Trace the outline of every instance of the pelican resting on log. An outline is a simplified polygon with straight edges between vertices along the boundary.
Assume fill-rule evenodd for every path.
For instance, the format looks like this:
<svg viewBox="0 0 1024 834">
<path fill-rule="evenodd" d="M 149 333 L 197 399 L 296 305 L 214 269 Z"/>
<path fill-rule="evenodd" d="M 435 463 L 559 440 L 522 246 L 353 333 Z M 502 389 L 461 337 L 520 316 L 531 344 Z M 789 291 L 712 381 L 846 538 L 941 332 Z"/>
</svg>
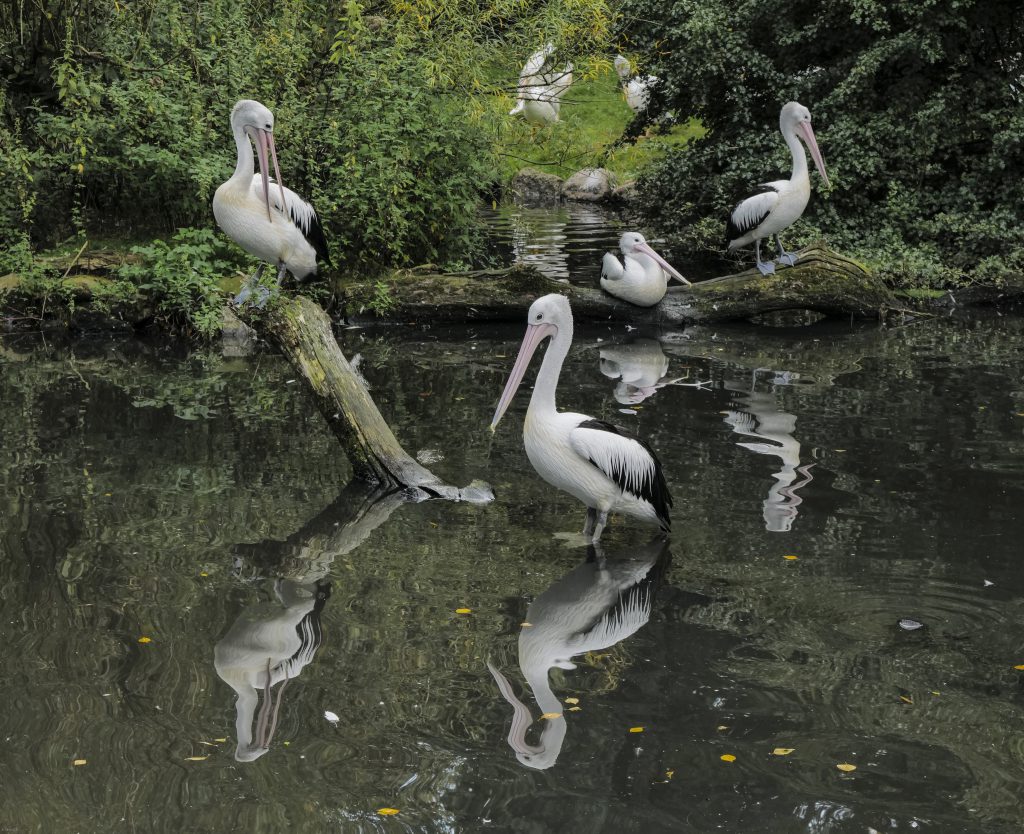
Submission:
<svg viewBox="0 0 1024 834">
<path fill-rule="evenodd" d="M 670 276 L 687 285 L 691 283 L 669 264 L 652 248 L 648 245 L 643 235 L 636 232 L 627 232 L 621 236 L 619 243 L 622 256 L 622 263 L 611 253 L 604 254 L 600 283 L 601 287 L 611 295 L 638 306 L 649 307 L 658 304 L 665 295 Z"/>
<path fill-rule="evenodd" d="M 560 70 L 555 70 L 550 63 L 550 59 L 556 49 L 550 41 L 541 49 L 531 55 L 520 73 L 517 91 L 517 102 L 509 115 L 522 114 L 527 121 L 536 125 L 552 124 L 559 120 L 560 102 L 561 98 L 571 85 L 573 80 L 573 65 L 569 62 Z"/>
<path fill-rule="evenodd" d="M 799 142 L 803 139 L 827 188 L 829 181 L 811 124 L 811 115 L 807 108 L 795 101 L 783 105 L 780 116 L 780 129 L 792 155 L 792 173 L 789 180 L 780 180 L 760 184 L 766 190 L 744 200 L 737 205 L 729 217 L 726 235 L 729 251 L 755 243 L 756 266 L 763 276 L 775 273 L 775 262 L 761 260 L 760 243 L 763 238 L 773 237 L 778 251 L 777 262 L 791 266 L 796 263 L 797 256 L 784 250 L 778 234 L 794 223 L 803 214 L 810 195 L 810 183 L 806 155 Z"/>
<path fill-rule="evenodd" d="M 288 271 L 300 282 L 317 275 L 318 261 L 331 265 L 326 241 L 314 207 L 282 184 L 273 135 L 274 115 L 258 101 L 245 99 L 236 103 L 231 113 L 231 125 L 238 153 L 234 174 L 217 189 L 213 201 L 213 210 L 218 226 L 236 243 L 247 252 L 265 262 L 246 281 L 234 304 L 241 305 L 257 291 L 261 308 L 271 295 L 266 288 L 259 288 L 257 283 L 267 262 L 277 266 L 277 283 L 279 287 Z M 254 174 L 254 160 L 251 142 L 255 144 L 260 166 L 259 174 Z M 273 162 L 274 178 L 269 178 L 268 153 Z"/>
<path fill-rule="evenodd" d="M 572 343 L 573 319 L 568 299 L 559 294 L 549 294 L 536 300 L 529 309 L 527 331 L 490 426 L 494 430 L 511 402 L 533 354 L 543 340 L 551 339 L 538 373 L 524 423 L 523 437 L 527 456 L 537 472 L 545 481 L 582 501 L 588 508 L 583 535 L 597 542 L 607 523 L 609 512 L 621 512 L 658 525 L 667 532 L 670 527 L 669 511 L 672 501 L 660 462 L 651 448 L 642 441 L 628 436 L 612 425 L 584 414 L 556 411 L 555 394 L 562 365 Z"/>
</svg>

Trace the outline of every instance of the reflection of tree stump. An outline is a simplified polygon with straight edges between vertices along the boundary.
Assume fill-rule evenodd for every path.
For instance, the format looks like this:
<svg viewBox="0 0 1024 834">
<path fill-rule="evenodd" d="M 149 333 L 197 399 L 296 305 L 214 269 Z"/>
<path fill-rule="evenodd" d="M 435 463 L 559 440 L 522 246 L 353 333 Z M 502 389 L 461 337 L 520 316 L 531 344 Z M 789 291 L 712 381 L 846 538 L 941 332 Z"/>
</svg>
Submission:
<svg viewBox="0 0 1024 834">
<path fill-rule="evenodd" d="M 371 483 L 416 489 L 427 496 L 467 500 L 488 500 L 489 488 L 460 490 L 443 482 L 406 453 L 383 418 L 362 382 L 352 369 L 335 339 L 328 316 L 315 302 L 301 296 L 290 300 L 282 299 L 268 311 L 256 329 L 273 339 L 288 359 L 309 384 L 321 412 L 346 451 L 358 477 Z M 245 311 L 242 318 L 252 319 Z"/>
<path fill-rule="evenodd" d="M 672 286 L 662 303 L 652 308 L 640 308 L 612 297 L 598 288 L 600 261 L 593 264 L 593 288 L 574 286 L 549 279 L 530 267 L 518 265 L 509 269 L 452 274 L 429 273 L 420 269 L 394 275 L 387 284 L 394 305 L 385 317 L 395 320 L 424 319 L 440 322 L 490 321 L 509 320 L 521 322 L 531 301 L 545 293 L 558 292 L 570 297 L 576 321 L 622 322 L 678 325 L 742 319 L 780 310 L 811 310 L 834 316 L 878 317 L 888 309 L 901 307 L 884 283 L 859 264 L 817 244 L 800 251 L 797 266 L 779 268 L 775 275 L 763 277 L 754 269 L 697 283 L 690 287 Z M 367 282 L 356 282 L 345 286 L 349 315 L 356 316 L 377 287 Z"/>
</svg>

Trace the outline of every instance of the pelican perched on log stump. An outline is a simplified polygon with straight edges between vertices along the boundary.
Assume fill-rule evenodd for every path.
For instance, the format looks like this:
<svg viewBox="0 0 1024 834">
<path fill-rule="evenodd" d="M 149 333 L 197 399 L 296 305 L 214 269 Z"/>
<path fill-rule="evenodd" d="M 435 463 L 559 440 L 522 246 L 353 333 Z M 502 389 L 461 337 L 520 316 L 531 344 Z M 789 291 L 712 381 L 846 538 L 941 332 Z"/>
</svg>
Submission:
<svg viewBox="0 0 1024 834">
<path fill-rule="evenodd" d="M 213 201 L 213 210 L 218 225 L 239 246 L 264 262 L 246 282 L 234 303 L 239 306 L 252 295 L 267 262 L 277 266 L 277 282 L 279 286 L 288 271 L 299 282 L 316 275 L 319 261 L 330 264 L 326 241 L 316 212 L 310 204 L 284 186 L 281 180 L 273 135 L 274 117 L 271 111 L 258 101 L 245 99 L 236 103 L 231 113 L 231 125 L 238 152 L 235 173 L 217 189 Z M 255 143 L 260 164 L 260 173 L 254 174 L 254 159 L 251 141 Z M 261 287 L 258 306 L 263 306 L 271 293 Z M 268 169 L 268 151 L 274 167 L 274 179 L 270 179 Z"/>
<path fill-rule="evenodd" d="M 509 406 L 535 350 L 546 338 L 550 341 L 534 386 L 524 425 L 523 436 L 527 456 L 537 472 L 545 481 L 582 501 L 588 508 L 583 534 L 593 541 L 599 540 L 611 512 L 621 512 L 658 525 L 666 532 L 670 526 L 669 511 L 672 501 L 658 458 L 645 442 L 625 435 L 613 425 L 583 414 L 557 411 L 555 394 L 561 369 L 572 342 L 573 318 L 568 300 L 560 294 L 549 294 L 535 301 L 529 309 L 527 332 L 491 423 L 492 432 Z"/>
<path fill-rule="evenodd" d="M 619 239 L 622 263 L 611 253 L 606 253 L 603 259 L 600 285 L 609 294 L 638 306 L 649 307 L 658 304 L 666 294 L 669 278 L 674 278 L 689 286 L 691 282 L 684 277 L 648 244 L 642 234 L 635 232 L 627 232 Z"/>
<path fill-rule="evenodd" d="M 792 173 L 789 180 L 780 180 L 760 184 L 766 190 L 739 203 L 732 212 L 728 221 L 726 235 L 729 251 L 755 243 L 756 266 L 763 276 L 775 273 L 775 262 L 761 260 L 760 243 L 763 238 L 773 237 L 778 251 L 777 262 L 792 266 L 797 262 L 797 255 L 785 251 L 778 234 L 799 219 L 805 210 L 810 194 L 810 183 L 806 155 L 800 143 L 801 139 L 806 143 L 819 173 L 828 188 L 829 181 L 811 124 L 811 114 L 807 108 L 796 102 L 789 102 L 782 108 L 780 116 L 780 129 L 792 155 Z"/>
</svg>

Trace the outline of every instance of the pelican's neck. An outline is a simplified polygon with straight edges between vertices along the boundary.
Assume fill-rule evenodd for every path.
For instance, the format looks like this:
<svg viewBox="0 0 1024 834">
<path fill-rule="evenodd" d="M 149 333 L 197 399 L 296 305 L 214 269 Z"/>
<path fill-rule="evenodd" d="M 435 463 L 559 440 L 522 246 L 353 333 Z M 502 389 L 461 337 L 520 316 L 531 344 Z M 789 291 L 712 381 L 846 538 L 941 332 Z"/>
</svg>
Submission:
<svg viewBox="0 0 1024 834">
<path fill-rule="evenodd" d="M 249 187 L 254 173 L 254 154 L 250 140 L 243 127 L 237 127 L 233 132 L 237 149 L 237 161 L 235 170 L 230 181 Z"/>
<path fill-rule="evenodd" d="M 791 182 L 795 183 L 805 179 L 809 184 L 809 175 L 806 154 L 793 125 L 789 124 L 781 130 L 792 157 L 792 167 Z"/>
<path fill-rule="evenodd" d="M 572 341 L 572 321 L 559 325 L 546 350 L 544 358 L 537 376 L 533 392 L 528 410 L 552 414 L 556 413 L 555 394 L 562 366 Z"/>
</svg>

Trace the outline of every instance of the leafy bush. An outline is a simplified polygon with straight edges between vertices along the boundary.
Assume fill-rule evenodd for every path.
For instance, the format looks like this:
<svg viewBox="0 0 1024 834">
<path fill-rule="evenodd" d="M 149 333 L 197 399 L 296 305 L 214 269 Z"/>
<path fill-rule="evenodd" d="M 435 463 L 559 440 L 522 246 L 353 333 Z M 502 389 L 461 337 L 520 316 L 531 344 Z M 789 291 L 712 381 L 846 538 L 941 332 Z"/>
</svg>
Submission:
<svg viewBox="0 0 1024 834">
<path fill-rule="evenodd" d="M 790 244 L 826 232 L 833 244 L 876 256 L 898 281 L 914 280 L 899 263 L 912 264 L 926 283 L 993 275 L 998 261 L 1011 270 L 1024 243 L 1024 161 L 1022 89 L 1024 42 L 1024 11 L 1017 0 L 899 0 L 883 3 L 872 0 L 773 0 L 735 3 L 730 0 L 682 0 L 669 4 L 645 0 L 625 0 L 623 11 L 633 41 L 658 45 L 648 56 L 651 71 L 663 79 L 655 106 L 695 114 L 709 130 L 706 138 L 670 155 L 643 178 L 641 190 L 645 211 L 659 224 L 678 232 L 712 216 L 720 233 L 728 210 L 757 184 L 788 170 L 790 158 L 777 130 L 779 108 L 790 99 L 809 106 L 834 187 L 824 195 L 818 178 L 806 221 L 790 232 Z M 710 224 L 691 232 L 705 245 L 721 249 L 722 239 L 709 238 Z"/>
</svg>

